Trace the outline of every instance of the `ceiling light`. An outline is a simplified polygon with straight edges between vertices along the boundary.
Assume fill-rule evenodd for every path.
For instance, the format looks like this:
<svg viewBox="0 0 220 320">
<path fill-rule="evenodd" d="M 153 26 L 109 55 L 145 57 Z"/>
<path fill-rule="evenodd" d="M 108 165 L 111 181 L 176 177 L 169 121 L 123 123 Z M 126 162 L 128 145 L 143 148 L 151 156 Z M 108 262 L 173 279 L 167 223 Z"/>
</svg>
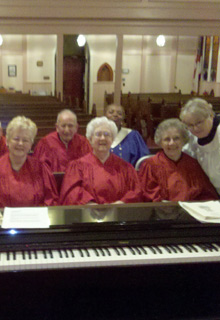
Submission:
<svg viewBox="0 0 220 320">
<path fill-rule="evenodd" d="M 165 42 L 165 37 L 163 35 L 159 35 L 156 40 L 156 42 L 159 47 L 163 47 L 164 46 L 166 41 Z"/>
<path fill-rule="evenodd" d="M 79 47 L 83 47 L 85 45 L 86 41 L 86 39 L 84 35 L 79 35 L 77 38 L 77 42 Z"/>
</svg>

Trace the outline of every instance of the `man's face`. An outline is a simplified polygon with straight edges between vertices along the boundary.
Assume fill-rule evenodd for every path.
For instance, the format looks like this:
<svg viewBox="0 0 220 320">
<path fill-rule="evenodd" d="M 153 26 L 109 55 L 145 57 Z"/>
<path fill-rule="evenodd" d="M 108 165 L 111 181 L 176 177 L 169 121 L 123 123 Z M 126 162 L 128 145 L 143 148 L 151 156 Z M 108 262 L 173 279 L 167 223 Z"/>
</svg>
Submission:
<svg viewBox="0 0 220 320">
<path fill-rule="evenodd" d="M 75 133 L 77 132 L 78 126 L 75 116 L 68 112 L 65 112 L 61 114 L 56 125 L 56 129 L 62 141 L 66 143 L 69 143 L 72 139 Z"/>
</svg>

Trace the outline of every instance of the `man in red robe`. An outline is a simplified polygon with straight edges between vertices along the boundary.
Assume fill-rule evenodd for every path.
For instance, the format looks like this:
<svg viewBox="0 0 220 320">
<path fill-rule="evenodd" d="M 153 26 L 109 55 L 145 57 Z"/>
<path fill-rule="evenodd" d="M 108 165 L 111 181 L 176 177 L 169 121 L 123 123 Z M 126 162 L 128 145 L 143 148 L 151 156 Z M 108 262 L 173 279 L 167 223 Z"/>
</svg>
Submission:
<svg viewBox="0 0 220 320">
<path fill-rule="evenodd" d="M 157 201 L 168 200 L 172 201 L 209 200 L 217 200 L 218 196 L 216 191 L 197 161 L 188 155 L 183 153 L 178 161 L 174 161 L 168 158 L 164 152 L 165 151 L 160 151 L 154 156 L 145 160 L 142 164 L 138 173 L 140 178 L 144 199 L 144 201 Z"/>
<path fill-rule="evenodd" d="M 79 204 L 79 205 L 91 202 L 98 204 L 113 203 L 118 201 L 126 203 L 139 202 L 141 201 L 141 190 L 137 174 L 133 166 L 117 156 L 111 153 L 107 160 L 103 163 L 91 152 L 80 159 L 70 162 L 66 171 L 62 186 L 61 192 L 60 203 L 64 205 Z"/>
<path fill-rule="evenodd" d="M 71 110 L 65 109 L 58 114 L 56 126 L 56 131 L 49 134 L 40 140 L 35 148 L 34 152 L 34 156 L 38 158 L 41 161 L 47 163 L 53 172 L 60 172 L 65 171 L 68 164 L 70 160 L 74 160 L 79 158 L 91 151 L 91 147 L 86 137 L 78 134 L 77 131 L 78 127 L 76 115 Z"/>
</svg>

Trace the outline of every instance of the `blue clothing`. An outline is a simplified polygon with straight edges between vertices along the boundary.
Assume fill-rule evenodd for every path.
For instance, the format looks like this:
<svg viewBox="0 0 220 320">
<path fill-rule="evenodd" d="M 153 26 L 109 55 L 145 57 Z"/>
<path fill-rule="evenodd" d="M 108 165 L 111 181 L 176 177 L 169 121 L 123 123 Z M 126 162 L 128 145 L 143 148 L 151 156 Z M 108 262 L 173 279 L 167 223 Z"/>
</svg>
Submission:
<svg viewBox="0 0 220 320">
<path fill-rule="evenodd" d="M 141 136 L 138 131 L 134 130 L 131 130 L 120 143 L 119 143 L 113 148 L 111 148 L 111 152 L 112 152 L 117 155 L 121 158 L 135 166 L 136 163 L 138 159 L 149 154 L 150 154 L 149 150 L 146 144 Z"/>
</svg>

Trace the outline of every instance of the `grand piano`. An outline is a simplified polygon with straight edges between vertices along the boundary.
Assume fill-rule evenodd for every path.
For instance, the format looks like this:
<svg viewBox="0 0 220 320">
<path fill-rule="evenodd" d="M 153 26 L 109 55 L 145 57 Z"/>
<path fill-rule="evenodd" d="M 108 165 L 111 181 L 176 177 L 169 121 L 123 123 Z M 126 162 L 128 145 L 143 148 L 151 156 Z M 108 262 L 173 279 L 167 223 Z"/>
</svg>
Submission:
<svg viewBox="0 0 220 320">
<path fill-rule="evenodd" d="M 202 223 L 192 217 L 176 203 L 165 203 L 125 204 L 121 205 L 75 206 L 49 207 L 50 228 L 41 229 L 20 229 L 16 230 L 0 229 L 0 283 L 1 319 L 130 319 L 220 319 L 220 224 Z"/>
</svg>

